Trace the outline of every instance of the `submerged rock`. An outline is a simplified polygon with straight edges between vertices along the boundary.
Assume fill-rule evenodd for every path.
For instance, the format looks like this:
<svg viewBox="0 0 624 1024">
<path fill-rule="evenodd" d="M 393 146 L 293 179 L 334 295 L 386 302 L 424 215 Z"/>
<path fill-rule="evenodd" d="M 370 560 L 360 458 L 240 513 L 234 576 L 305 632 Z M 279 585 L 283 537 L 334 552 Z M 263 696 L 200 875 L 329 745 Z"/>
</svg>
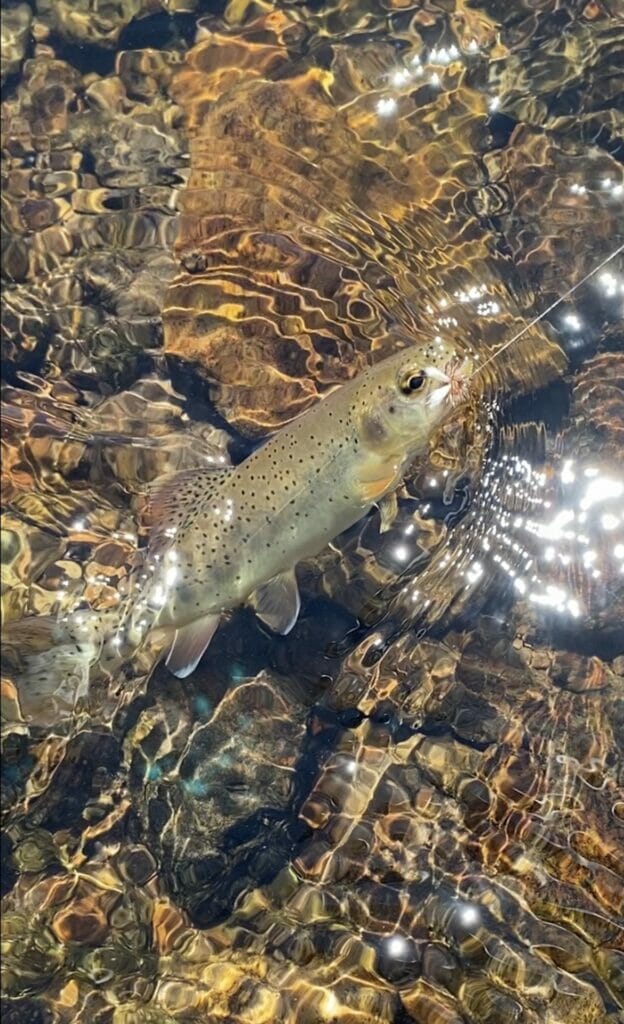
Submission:
<svg viewBox="0 0 624 1024">
<path fill-rule="evenodd" d="M 115 47 L 123 30 L 134 20 L 165 11 L 171 14 L 191 12 L 197 8 L 198 0 L 112 0 L 104 5 L 92 0 L 79 0 L 73 3 L 68 0 L 36 0 L 36 30 L 38 39 L 45 39 L 49 33 L 57 33 L 70 41 L 110 48 Z"/>
<path fill-rule="evenodd" d="M 167 672 L 159 673 L 149 688 L 150 703 L 124 740 L 135 812 L 142 820 L 148 845 L 155 852 L 179 902 L 190 910 L 197 921 L 210 922 L 227 915 L 238 895 L 273 873 L 287 860 L 291 844 L 288 834 L 290 808 L 306 713 L 305 692 L 289 681 L 262 673 L 254 678 L 231 682 L 225 693 L 218 679 L 204 678 L 201 670 L 188 687 L 172 686 Z"/>
<path fill-rule="evenodd" d="M 5 79 L 19 70 L 25 56 L 30 36 L 30 28 L 33 15 L 31 7 L 25 3 L 18 3 L 17 5 L 7 7 L 3 12 L 0 30 L 0 80 L 4 83 Z"/>
</svg>

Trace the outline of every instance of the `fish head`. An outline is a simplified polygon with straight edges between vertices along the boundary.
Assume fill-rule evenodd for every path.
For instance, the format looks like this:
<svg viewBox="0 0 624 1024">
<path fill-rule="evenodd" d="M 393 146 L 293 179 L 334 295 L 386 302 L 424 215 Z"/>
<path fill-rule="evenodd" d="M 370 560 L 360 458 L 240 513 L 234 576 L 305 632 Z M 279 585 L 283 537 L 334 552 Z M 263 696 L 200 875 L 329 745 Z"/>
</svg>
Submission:
<svg viewBox="0 0 624 1024">
<path fill-rule="evenodd" d="M 470 395 L 469 378 L 473 370 L 473 361 L 448 342 L 437 341 L 411 346 L 383 360 L 370 369 L 357 400 L 359 407 L 357 413 L 364 442 L 378 450 L 380 454 L 415 454 L 424 447 L 433 430 L 450 417 L 456 408 L 467 402 Z"/>
</svg>

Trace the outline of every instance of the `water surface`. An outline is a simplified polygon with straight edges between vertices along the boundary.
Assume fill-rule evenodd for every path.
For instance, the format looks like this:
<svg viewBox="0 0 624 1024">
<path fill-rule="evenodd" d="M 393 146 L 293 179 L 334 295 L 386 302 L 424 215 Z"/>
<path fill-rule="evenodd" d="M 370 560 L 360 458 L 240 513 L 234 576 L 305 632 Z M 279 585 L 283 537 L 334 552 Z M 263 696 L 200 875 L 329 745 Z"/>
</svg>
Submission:
<svg viewBox="0 0 624 1024">
<path fill-rule="evenodd" d="M 145 545 L 140 495 L 164 471 L 243 459 L 270 432 L 407 338 L 442 336 L 485 359 L 622 244 L 622 19 L 611 3 L 282 3 L 122 2 L 105 6 L 38 0 L 3 4 L 3 613 L 3 1007 L 10 1022 L 162 1024 L 179 1021 L 465 1024 L 616 1024 L 624 1011 L 624 698 L 622 257 L 616 258 L 489 365 L 468 414 L 432 440 L 430 453 L 400 489 L 397 520 L 385 534 L 375 512 L 298 570 L 304 602 L 299 623 L 286 639 L 269 635 L 246 609 L 223 625 L 195 674 L 183 682 L 172 678 L 149 647 L 112 674 L 97 666 L 77 688 L 52 652 L 45 693 L 27 690 L 10 624 L 28 615 L 86 615 L 122 599 L 128 572 Z"/>
</svg>

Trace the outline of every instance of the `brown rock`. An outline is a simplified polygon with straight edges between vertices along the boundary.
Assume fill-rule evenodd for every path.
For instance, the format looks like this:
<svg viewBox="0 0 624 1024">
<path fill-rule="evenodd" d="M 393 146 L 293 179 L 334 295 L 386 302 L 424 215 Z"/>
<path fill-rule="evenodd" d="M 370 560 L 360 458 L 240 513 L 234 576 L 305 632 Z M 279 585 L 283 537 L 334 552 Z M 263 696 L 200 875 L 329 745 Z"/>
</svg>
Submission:
<svg viewBox="0 0 624 1024">
<path fill-rule="evenodd" d="M 60 941 L 76 943 L 83 945 L 99 945 L 104 939 L 107 929 L 107 918 L 95 898 L 87 896 L 74 901 L 57 913 L 53 919 L 52 926 L 54 933 Z"/>
</svg>

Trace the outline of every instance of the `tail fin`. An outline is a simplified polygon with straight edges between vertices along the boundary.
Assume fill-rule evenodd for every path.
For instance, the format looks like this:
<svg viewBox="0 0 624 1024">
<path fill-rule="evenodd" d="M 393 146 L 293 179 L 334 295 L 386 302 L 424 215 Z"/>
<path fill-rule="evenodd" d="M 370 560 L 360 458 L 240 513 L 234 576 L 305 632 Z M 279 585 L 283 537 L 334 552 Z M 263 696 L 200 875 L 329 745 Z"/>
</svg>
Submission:
<svg viewBox="0 0 624 1024">
<path fill-rule="evenodd" d="M 6 623 L 3 632 L 2 657 L 2 673 L 15 683 L 22 717 L 31 725 L 42 726 L 56 725 L 73 716 L 80 701 L 88 696 L 91 666 L 98 660 L 101 644 L 99 634 L 87 628 L 81 636 L 74 622 L 70 627 L 52 616 L 39 616 Z"/>
</svg>

